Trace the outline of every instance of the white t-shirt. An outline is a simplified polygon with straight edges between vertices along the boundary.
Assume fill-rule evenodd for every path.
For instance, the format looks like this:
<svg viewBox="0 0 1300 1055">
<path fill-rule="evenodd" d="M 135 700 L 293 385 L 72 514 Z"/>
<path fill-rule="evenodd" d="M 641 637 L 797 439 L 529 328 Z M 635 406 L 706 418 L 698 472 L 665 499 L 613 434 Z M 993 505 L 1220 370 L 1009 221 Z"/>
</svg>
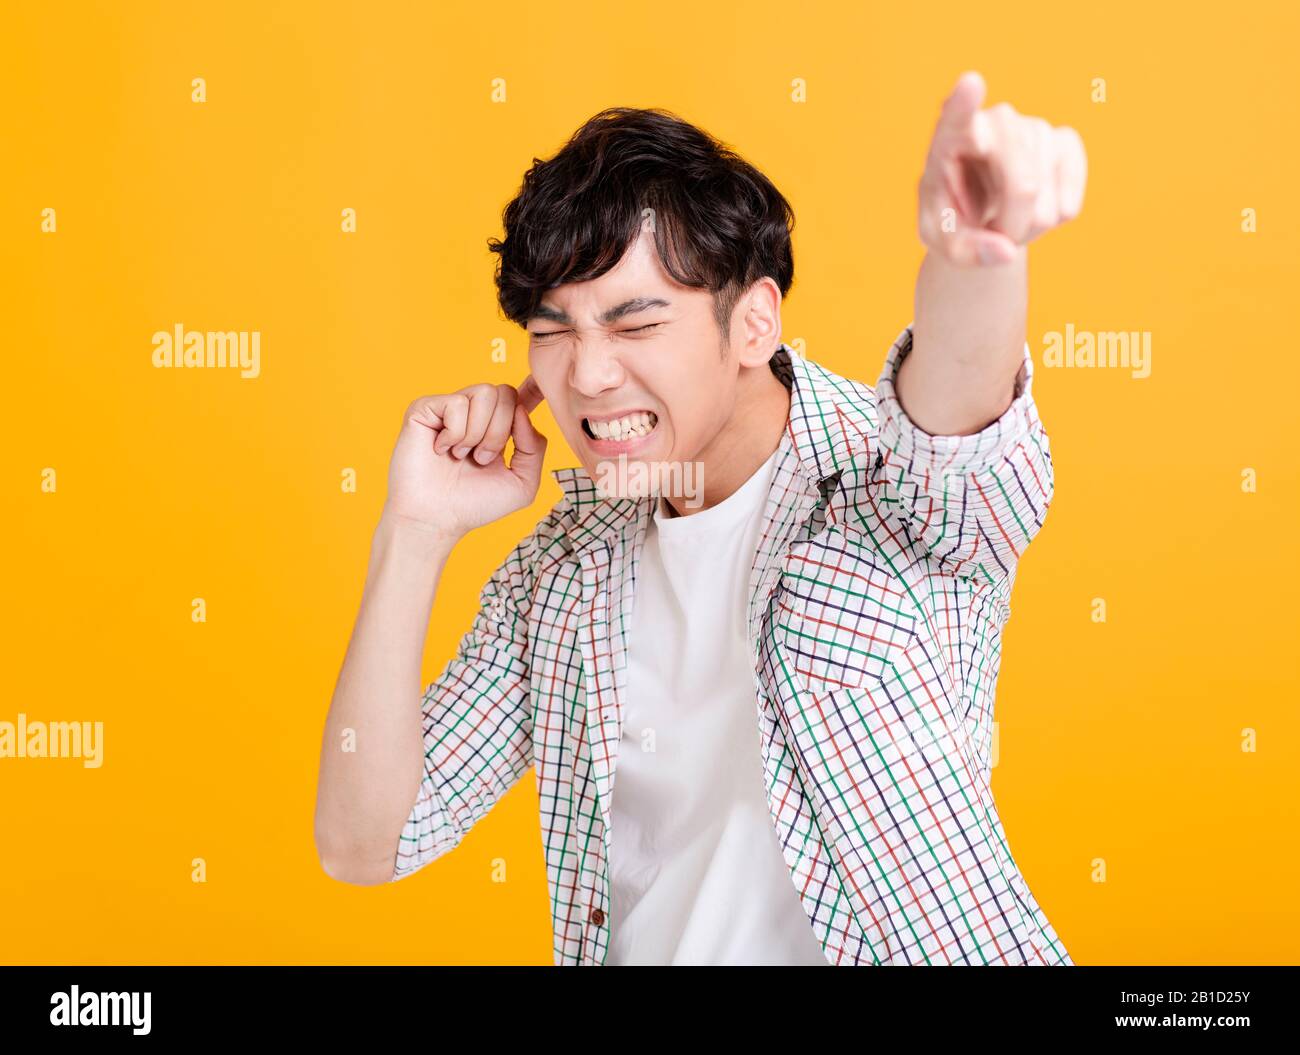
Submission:
<svg viewBox="0 0 1300 1055">
<path fill-rule="evenodd" d="M 796 890 L 771 820 L 763 782 L 754 667 L 746 623 L 749 576 L 779 448 L 739 489 L 718 505 L 680 517 L 668 517 L 662 498 L 649 528 L 638 569 L 629 646 L 626 713 L 615 771 L 610 833 L 611 927 L 608 965 L 665 964 L 828 965 Z"/>
</svg>

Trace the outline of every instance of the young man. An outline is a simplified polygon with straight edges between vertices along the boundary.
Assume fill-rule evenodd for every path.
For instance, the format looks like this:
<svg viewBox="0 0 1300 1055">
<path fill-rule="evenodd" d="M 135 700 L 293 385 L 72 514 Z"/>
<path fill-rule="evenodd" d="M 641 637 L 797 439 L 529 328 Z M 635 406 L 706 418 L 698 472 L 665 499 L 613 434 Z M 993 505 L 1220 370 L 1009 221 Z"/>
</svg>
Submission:
<svg viewBox="0 0 1300 1055">
<path fill-rule="evenodd" d="M 943 107 L 920 186 L 920 234 L 928 249 L 916 290 L 915 319 L 894 342 L 874 390 L 797 356 L 781 339 L 780 304 L 792 281 L 789 204 L 763 175 L 696 128 L 660 111 L 609 109 L 588 122 L 552 160 L 536 162 L 505 212 L 497 280 L 502 311 L 528 329 L 531 375 L 519 387 L 486 384 L 414 401 L 398 436 L 360 612 L 325 725 L 315 834 L 324 870 L 339 880 L 369 885 L 403 878 L 451 850 L 527 770 L 537 777 L 557 964 L 1071 964 L 1012 858 L 989 787 L 994 689 L 1017 559 L 1041 525 L 1054 487 L 1048 444 L 1032 398 L 1026 317 L 1026 243 L 1080 210 L 1086 169 L 1078 135 L 1000 106 L 982 110 L 983 80 L 964 74 Z M 543 398 L 582 466 L 553 472 L 565 495 L 496 570 L 456 655 L 420 699 L 421 652 L 440 573 L 458 539 L 533 502 L 547 445 L 528 415 Z M 342 751 L 344 730 L 355 730 L 357 751 Z"/>
</svg>

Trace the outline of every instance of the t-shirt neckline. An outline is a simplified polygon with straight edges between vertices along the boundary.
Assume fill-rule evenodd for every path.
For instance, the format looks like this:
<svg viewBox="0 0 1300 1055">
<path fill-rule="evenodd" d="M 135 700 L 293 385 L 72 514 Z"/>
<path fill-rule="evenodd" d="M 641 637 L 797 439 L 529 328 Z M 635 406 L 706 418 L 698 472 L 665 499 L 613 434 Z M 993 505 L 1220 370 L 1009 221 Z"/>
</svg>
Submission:
<svg viewBox="0 0 1300 1055">
<path fill-rule="evenodd" d="M 656 499 L 654 518 L 655 526 L 661 533 L 677 539 L 726 527 L 734 527 L 762 506 L 762 498 L 766 496 L 781 448 L 780 443 L 768 457 L 732 494 L 716 505 L 684 516 L 668 516 L 664 511 L 665 499 L 661 496 Z"/>
</svg>

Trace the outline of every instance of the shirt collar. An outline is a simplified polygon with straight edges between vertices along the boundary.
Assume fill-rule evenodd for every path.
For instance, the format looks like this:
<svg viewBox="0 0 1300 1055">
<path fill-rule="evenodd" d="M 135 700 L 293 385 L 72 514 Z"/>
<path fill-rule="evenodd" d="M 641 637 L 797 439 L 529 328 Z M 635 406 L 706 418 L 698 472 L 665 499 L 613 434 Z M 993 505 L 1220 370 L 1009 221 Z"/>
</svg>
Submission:
<svg viewBox="0 0 1300 1055">
<path fill-rule="evenodd" d="M 864 448 L 875 418 L 870 393 L 860 383 L 849 381 L 800 356 L 783 342 L 772 355 L 769 366 L 791 393 L 789 416 L 781 444 L 794 451 L 796 468 L 808 488 L 818 490 L 825 500 L 838 483 L 838 478 L 857 452 Z M 566 530 L 577 550 L 587 549 L 632 523 L 652 515 L 656 498 L 618 498 L 602 495 L 586 470 L 581 465 L 553 470 L 551 474 L 561 488 L 569 506 Z"/>
</svg>

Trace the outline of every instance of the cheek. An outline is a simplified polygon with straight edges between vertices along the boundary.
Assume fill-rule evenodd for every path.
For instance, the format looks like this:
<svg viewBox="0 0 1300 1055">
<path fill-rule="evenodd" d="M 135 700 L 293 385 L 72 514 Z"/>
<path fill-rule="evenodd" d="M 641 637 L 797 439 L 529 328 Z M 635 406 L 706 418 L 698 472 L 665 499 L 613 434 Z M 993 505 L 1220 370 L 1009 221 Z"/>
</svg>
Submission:
<svg viewBox="0 0 1300 1055">
<path fill-rule="evenodd" d="M 665 442 L 670 444 L 675 456 L 684 457 L 689 453 L 689 449 L 698 444 L 703 430 L 701 416 L 707 413 L 707 409 L 691 396 L 675 400 L 667 409 L 667 425 Z"/>
<path fill-rule="evenodd" d="M 530 350 L 527 357 L 528 365 L 528 373 L 532 375 L 544 392 L 553 397 L 558 391 L 556 383 L 559 373 L 554 357 Z"/>
<path fill-rule="evenodd" d="M 729 415 L 726 409 L 729 396 L 724 380 L 700 386 L 672 408 L 672 439 L 676 456 L 682 458 L 689 458 L 712 441 L 727 422 Z"/>
<path fill-rule="evenodd" d="M 528 356 L 528 372 L 537 384 L 543 395 L 545 407 L 549 408 L 557 419 L 561 419 L 564 415 L 565 402 L 568 394 L 563 362 L 556 355 L 530 350 Z M 522 376 L 515 383 L 517 387 L 523 380 Z"/>
</svg>

